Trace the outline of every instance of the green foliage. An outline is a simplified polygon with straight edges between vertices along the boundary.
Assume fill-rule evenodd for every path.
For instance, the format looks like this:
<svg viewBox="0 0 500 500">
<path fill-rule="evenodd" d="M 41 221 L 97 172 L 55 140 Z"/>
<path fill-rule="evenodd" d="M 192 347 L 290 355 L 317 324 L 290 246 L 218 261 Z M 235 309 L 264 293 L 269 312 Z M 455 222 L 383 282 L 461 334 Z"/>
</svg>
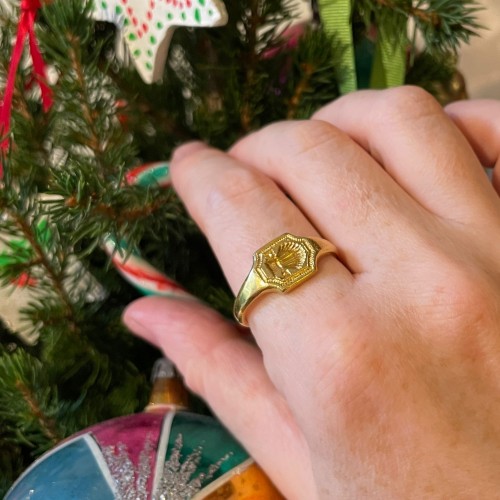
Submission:
<svg viewBox="0 0 500 500">
<path fill-rule="evenodd" d="M 380 29 L 388 33 L 393 33 L 393 28 L 401 26 L 400 20 L 412 21 L 415 31 L 421 34 L 428 52 L 435 53 L 456 52 L 461 42 L 468 42 L 471 36 L 475 35 L 481 27 L 476 20 L 475 15 L 481 8 L 476 0 L 358 0 L 354 0 L 354 10 L 367 26 L 375 25 Z M 406 37 L 406 29 L 399 34 Z M 416 39 L 414 35 L 412 39 L 414 43 Z"/>
<path fill-rule="evenodd" d="M 133 67 L 124 67 L 115 54 L 115 27 L 90 20 L 90 4 L 82 0 L 55 0 L 41 9 L 36 31 L 45 60 L 52 67 L 54 105 L 48 114 L 42 111 L 36 86 L 26 89 L 31 69 L 26 59 L 16 79 L 9 153 L 2 158 L 5 173 L 0 194 L 0 284 L 11 288 L 22 277 L 26 283 L 34 283 L 29 304 L 23 309 L 24 331 L 12 332 L 0 321 L 0 493 L 36 457 L 62 439 L 87 426 L 112 417 L 142 410 L 148 397 L 150 367 L 159 352 L 130 335 L 119 321 L 124 307 L 139 294 L 116 273 L 101 247 L 104 235 L 110 234 L 118 241 L 126 238 L 131 248 L 140 248 L 143 256 L 227 316 L 231 314 L 232 296 L 206 241 L 172 190 L 129 186 L 124 181 L 126 170 L 146 162 L 168 159 L 174 147 L 187 140 L 202 139 L 222 149 L 253 130 L 276 120 L 308 118 L 316 109 L 339 95 L 339 84 L 346 75 L 341 61 L 345 48 L 313 22 L 293 44 L 282 32 L 296 15 L 283 0 L 226 0 L 229 19 L 227 26 L 214 29 L 178 29 L 174 34 L 163 80 L 150 86 L 142 82 Z M 403 36 L 401 25 L 411 18 L 428 45 L 424 52 L 410 57 L 406 80 L 439 94 L 455 72 L 449 55 L 478 28 L 473 16 L 477 7 L 473 1 L 354 0 L 353 31 L 357 50 L 371 43 L 370 28 Z M 12 15 L 0 3 L 0 81 L 5 81 L 10 59 L 18 6 L 14 1 Z M 25 342 L 19 334 L 38 340 L 34 345 Z"/>
</svg>

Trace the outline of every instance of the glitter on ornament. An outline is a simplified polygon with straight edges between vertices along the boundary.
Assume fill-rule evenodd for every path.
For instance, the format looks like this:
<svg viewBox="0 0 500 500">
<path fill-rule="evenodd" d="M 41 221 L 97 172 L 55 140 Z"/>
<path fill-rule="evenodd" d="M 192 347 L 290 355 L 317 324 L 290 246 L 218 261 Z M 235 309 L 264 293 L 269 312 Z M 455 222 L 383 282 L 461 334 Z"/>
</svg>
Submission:
<svg viewBox="0 0 500 500">
<path fill-rule="evenodd" d="M 151 468 L 150 457 L 153 447 L 151 434 L 148 434 L 145 440 L 143 448 L 139 456 L 139 460 L 137 470 L 129 455 L 127 446 L 121 441 L 116 445 L 110 445 L 103 448 L 102 452 L 110 473 L 113 479 L 118 495 L 121 500 L 147 500 L 148 496 L 147 483 L 151 475 Z"/>
<path fill-rule="evenodd" d="M 94 0 L 94 12 L 93 17 L 97 20 L 110 22 L 116 25 L 121 31 L 123 39 L 128 47 L 130 54 L 140 75 L 147 84 L 159 80 L 162 76 L 174 28 L 178 26 L 195 27 L 212 27 L 224 25 L 227 21 L 227 14 L 224 4 L 219 0 Z"/>
<path fill-rule="evenodd" d="M 197 493 L 201 491 L 204 483 L 208 480 L 212 479 L 213 475 L 220 469 L 221 465 L 229 456 L 229 454 L 222 458 L 214 464 L 210 465 L 206 473 L 202 472 L 197 475 L 203 452 L 202 446 L 198 447 L 190 454 L 184 458 L 181 451 L 183 446 L 182 434 L 179 434 L 175 442 L 170 458 L 165 462 L 160 482 L 154 500 L 182 500 L 193 497 Z"/>
</svg>

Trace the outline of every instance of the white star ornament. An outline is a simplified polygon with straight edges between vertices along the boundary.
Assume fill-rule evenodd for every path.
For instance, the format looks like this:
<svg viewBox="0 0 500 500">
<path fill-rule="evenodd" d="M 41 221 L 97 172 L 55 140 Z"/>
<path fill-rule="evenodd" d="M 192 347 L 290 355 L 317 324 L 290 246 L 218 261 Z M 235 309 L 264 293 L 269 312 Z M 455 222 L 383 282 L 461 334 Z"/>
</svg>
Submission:
<svg viewBox="0 0 500 500">
<path fill-rule="evenodd" d="M 224 25 L 227 21 L 227 14 L 224 4 L 219 0 L 94 0 L 94 12 L 93 17 L 97 20 L 111 22 L 120 29 L 124 40 L 128 47 L 130 54 L 139 73 L 146 83 L 153 83 L 162 77 L 168 53 L 169 46 L 175 27 L 183 26 L 190 27 L 212 27 Z"/>
</svg>

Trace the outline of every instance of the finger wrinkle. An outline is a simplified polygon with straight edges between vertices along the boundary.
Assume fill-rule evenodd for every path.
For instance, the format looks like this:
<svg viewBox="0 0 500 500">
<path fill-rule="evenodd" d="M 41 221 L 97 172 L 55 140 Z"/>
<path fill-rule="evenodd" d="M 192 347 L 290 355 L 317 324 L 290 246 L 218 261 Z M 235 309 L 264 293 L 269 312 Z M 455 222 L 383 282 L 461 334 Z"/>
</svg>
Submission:
<svg viewBox="0 0 500 500">
<path fill-rule="evenodd" d="M 286 136 L 286 143 L 290 145 L 290 155 L 294 155 L 299 159 L 313 160 L 317 159 L 324 160 L 325 155 L 325 151 L 342 151 L 343 148 L 351 143 L 350 138 L 342 131 L 337 127 L 323 120 L 313 120 L 296 124 L 285 132 Z"/>
<path fill-rule="evenodd" d="M 256 197 L 258 198 L 263 197 L 264 190 L 273 190 L 273 184 L 269 179 L 255 171 L 238 167 L 234 167 L 224 175 L 216 175 L 211 183 L 207 186 L 206 197 L 206 208 L 211 213 L 216 213 L 229 207 L 233 207 L 241 205 Z"/>
<path fill-rule="evenodd" d="M 193 350 L 192 355 L 185 358 L 182 364 L 179 368 L 183 375 L 186 383 L 191 390 L 208 400 L 211 400 L 217 395 L 212 392 L 211 380 L 205 376 L 215 366 L 223 366 L 226 373 L 234 380 L 245 381 L 252 372 L 251 368 L 255 366 L 255 360 L 251 353 L 258 350 L 246 342 L 242 338 L 235 336 L 234 332 L 227 332 L 232 334 L 222 336 L 222 331 L 218 333 L 219 339 L 215 342 L 200 344 L 199 342 L 193 343 Z M 237 359 L 237 364 L 233 361 Z"/>
</svg>

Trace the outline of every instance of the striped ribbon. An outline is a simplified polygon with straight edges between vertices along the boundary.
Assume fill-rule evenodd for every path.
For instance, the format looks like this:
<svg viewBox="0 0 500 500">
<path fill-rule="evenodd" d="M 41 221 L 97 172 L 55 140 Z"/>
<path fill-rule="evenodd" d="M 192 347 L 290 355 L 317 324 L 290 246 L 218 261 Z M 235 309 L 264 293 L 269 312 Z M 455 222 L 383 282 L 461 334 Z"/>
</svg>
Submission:
<svg viewBox="0 0 500 500">
<path fill-rule="evenodd" d="M 403 84 L 405 79 L 407 39 L 405 35 L 406 29 L 406 20 L 402 19 L 398 29 L 389 34 L 379 31 L 375 52 L 375 56 L 371 76 L 370 87 L 377 89 L 399 86 Z"/>
<path fill-rule="evenodd" d="M 331 35 L 335 35 L 336 39 L 344 46 L 344 51 L 342 59 L 342 67 L 346 73 L 339 84 L 341 93 L 344 94 L 357 90 L 357 83 L 351 19 L 352 7 L 352 0 L 318 0 L 318 7 L 324 29 L 327 34 Z"/>
</svg>

